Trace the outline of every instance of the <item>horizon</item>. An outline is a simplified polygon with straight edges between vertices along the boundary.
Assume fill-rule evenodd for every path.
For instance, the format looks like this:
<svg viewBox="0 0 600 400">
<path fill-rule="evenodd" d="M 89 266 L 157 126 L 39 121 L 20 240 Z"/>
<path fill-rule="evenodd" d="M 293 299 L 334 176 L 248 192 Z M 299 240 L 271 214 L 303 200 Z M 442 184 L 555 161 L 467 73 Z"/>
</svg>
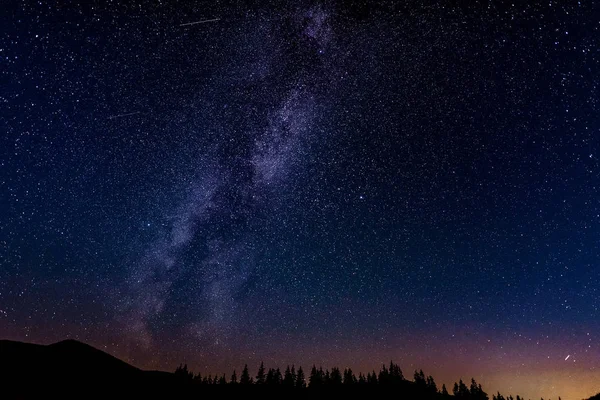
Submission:
<svg viewBox="0 0 600 400">
<path fill-rule="evenodd" d="M 313 365 L 325 371 L 338 367 L 342 372 L 349 367 L 357 378 L 361 374 L 366 375 L 373 372 L 379 373 L 383 365 L 387 367 L 392 363 L 398 365 L 406 380 L 412 381 L 413 373 L 420 370 L 424 372 L 426 376 L 433 376 L 439 391 L 443 384 L 452 395 L 453 384 L 462 380 L 468 387 L 473 377 L 454 374 L 452 376 L 460 376 L 454 380 L 450 378 L 443 379 L 427 370 L 418 366 L 411 369 L 406 369 L 396 360 L 383 361 L 378 365 L 361 369 L 351 365 L 332 364 L 328 365 L 316 364 L 300 364 L 288 363 L 273 365 L 267 363 L 262 360 L 252 365 L 246 361 L 229 371 L 215 371 L 209 367 L 200 368 L 198 369 L 184 361 L 175 364 L 171 367 L 155 368 L 156 364 L 150 364 L 146 367 L 136 364 L 136 361 L 120 357 L 106 348 L 99 347 L 78 339 L 70 338 L 48 343 L 23 342 L 45 345 L 49 345 L 67 341 L 73 341 L 89 345 L 128 363 L 133 366 L 145 371 L 160 371 L 174 373 L 178 367 L 185 365 L 190 373 L 195 375 L 199 373 L 204 377 L 210 376 L 216 378 L 224 375 L 229 383 L 233 371 L 239 377 L 246 364 L 248 367 L 251 379 L 255 380 L 260 364 L 264 363 L 265 369 L 279 369 L 283 373 L 287 367 L 295 367 L 297 371 L 302 366 L 307 384 Z M 551 396 L 525 396 L 519 392 L 513 392 L 506 390 L 514 386 L 494 386 L 494 382 L 486 381 L 484 377 L 482 381 L 476 380 L 483 388 L 490 398 L 500 392 L 504 397 L 520 395 L 523 400 L 534 400 L 541 397 L 545 400 L 578 398 L 584 400 L 599 393 L 596 389 L 597 385 L 590 380 L 590 385 L 579 388 L 580 392 L 590 392 L 590 394 L 582 397 L 568 393 L 562 394 L 556 393 Z M 544 378 L 543 387 L 556 387 L 555 376 L 551 375 Z M 534 383 L 531 387 L 534 392 L 540 387 L 540 383 Z M 514 373 L 508 373 L 507 380 L 514 379 Z M 570 381 L 572 377 L 564 377 L 565 381 Z M 492 390 L 490 386 L 497 388 Z"/>
<path fill-rule="evenodd" d="M 245 364 L 349 366 L 362 373 L 393 360 L 406 372 L 421 369 L 448 387 L 462 377 L 478 381 L 491 393 L 517 393 L 528 399 L 580 400 L 600 392 L 600 93 L 599 5 L 593 2 L 551 3 L 374 2 L 361 0 L 237 1 L 141 1 L 134 4 L 13 1 L 0 11 L 0 271 L 0 338 L 46 343 L 67 338 L 79 339 L 139 367 L 172 371 L 182 362 L 197 372 L 230 371 Z"/>
</svg>

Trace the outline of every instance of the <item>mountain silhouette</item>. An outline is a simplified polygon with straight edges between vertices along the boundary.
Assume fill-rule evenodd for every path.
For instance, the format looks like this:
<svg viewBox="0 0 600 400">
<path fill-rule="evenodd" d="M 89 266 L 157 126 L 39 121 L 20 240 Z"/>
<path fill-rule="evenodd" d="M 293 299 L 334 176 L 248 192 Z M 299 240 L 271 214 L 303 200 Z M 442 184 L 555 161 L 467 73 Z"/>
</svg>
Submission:
<svg viewBox="0 0 600 400">
<path fill-rule="evenodd" d="M 172 382 L 174 378 L 172 373 L 156 371 L 144 371 L 87 344 L 74 340 L 66 340 L 48 345 L 43 345 L 6 340 L 0 340 L 0 379 L 2 390 L 17 390 L 22 393 L 29 391 L 33 382 L 37 386 L 43 385 L 49 389 L 54 388 L 66 388 L 83 385 L 89 388 L 105 385 L 135 384 L 154 385 Z"/>
</svg>

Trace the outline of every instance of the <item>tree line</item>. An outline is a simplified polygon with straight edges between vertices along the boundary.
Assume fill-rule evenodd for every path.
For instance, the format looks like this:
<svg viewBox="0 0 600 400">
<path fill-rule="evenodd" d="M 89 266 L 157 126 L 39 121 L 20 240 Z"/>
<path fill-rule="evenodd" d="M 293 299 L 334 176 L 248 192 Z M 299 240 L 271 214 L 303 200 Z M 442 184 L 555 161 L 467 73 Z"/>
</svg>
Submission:
<svg viewBox="0 0 600 400">
<path fill-rule="evenodd" d="M 415 371 L 412 380 L 406 379 L 398 364 L 390 362 L 389 366 L 383 365 L 378 372 L 374 371 L 364 374 L 362 372 L 357 375 L 349 368 L 341 369 L 337 367 L 324 370 L 313 365 L 307 377 L 302 367 L 288 366 L 283 373 L 279 368 L 266 369 L 262 361 L 256 375 L 251 376 L 247 363 L 244 367 L 239 378 L 235 369 L 228 379 L 226 374 L 218 375 L 207 375 L 195 374 L 189 370 L 187 364 L 179 365 L 174 374 L 179 381 L 196 385 L 222 385 L 244 387 L 276 387 L 292 389 L 299 391 L 338 389 L 351 387 L 355 389 L 380 388 L 391 389 L 399 393 L 417 398 L 443 400 L 490 400 L 489 396 L 473 378 L 468 386 L 462 379 L 454 384 L 450 393 L 444 384 L 439 388 L 432 376 L 426 376 L 422 370 Z M 505 396 L 498 392 L 492 395 L 492 400 L 526 400 L 520 396 Z"/>
</svg>

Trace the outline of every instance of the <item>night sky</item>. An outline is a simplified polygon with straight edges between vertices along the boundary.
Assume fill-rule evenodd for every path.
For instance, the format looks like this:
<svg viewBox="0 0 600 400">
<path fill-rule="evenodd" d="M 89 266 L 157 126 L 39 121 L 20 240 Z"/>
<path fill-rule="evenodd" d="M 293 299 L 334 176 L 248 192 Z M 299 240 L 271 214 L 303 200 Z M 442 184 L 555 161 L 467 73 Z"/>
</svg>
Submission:
<svg viewBox="0 0 600 400">
<path fill-rule="evenodd" d="M 75 337 L 141 367 L 171 370 L 184 361 L 197 373 L 228 373 L 248 362 L 254 375 L 261 360 L 268 366 L 338 366 L 366 372 L 394 359 L 408 377 L 418 367 L 451 388 L 455 380 L 475 378 L 487 392 L 575 400 L 600 392 L 600 5 L 593 1 L 552 1 L 524 6 L 501 2 L 380 2 L 375 6 L 360 2 L 183 2 L 169 1 L 128 2 L 10 1 L 1 3 L 0 22 L 0 338 L 45 343 Z"/>
</svg>

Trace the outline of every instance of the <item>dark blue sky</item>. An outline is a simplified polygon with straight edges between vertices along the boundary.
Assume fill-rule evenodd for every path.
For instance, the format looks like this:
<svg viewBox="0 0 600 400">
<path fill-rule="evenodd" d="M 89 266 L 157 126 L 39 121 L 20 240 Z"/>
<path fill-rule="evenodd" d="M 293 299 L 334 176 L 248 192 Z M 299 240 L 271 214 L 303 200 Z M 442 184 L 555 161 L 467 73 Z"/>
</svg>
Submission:
<svg viewBox="0 0 600 400">
<path fill-rule="evenodd" d="M 447 384 L 472 375 L 493 391 L 506 387 L 530 397 L 580 398 L 597 392 L 600 318 L 599 262 L 600 183 L 598 7 L 591 2 L 511 4 L 443 2 L 436 5 L 347 2 L 301 2 L 292 6 L 271 2 L 243 6 L 217 2 L 146 2 L 116 5 L 26 1 L 4 5 L 0 17 L 0 337 L 46 343 L 68 337 L 82 339 L 143 367 L 170 369 L 185 360 L 196 370 L 220 372 L 248 363 L 349 365 L 367 371 L 392 357 L 405 369 L 422 368 Z"/>
</svg>

